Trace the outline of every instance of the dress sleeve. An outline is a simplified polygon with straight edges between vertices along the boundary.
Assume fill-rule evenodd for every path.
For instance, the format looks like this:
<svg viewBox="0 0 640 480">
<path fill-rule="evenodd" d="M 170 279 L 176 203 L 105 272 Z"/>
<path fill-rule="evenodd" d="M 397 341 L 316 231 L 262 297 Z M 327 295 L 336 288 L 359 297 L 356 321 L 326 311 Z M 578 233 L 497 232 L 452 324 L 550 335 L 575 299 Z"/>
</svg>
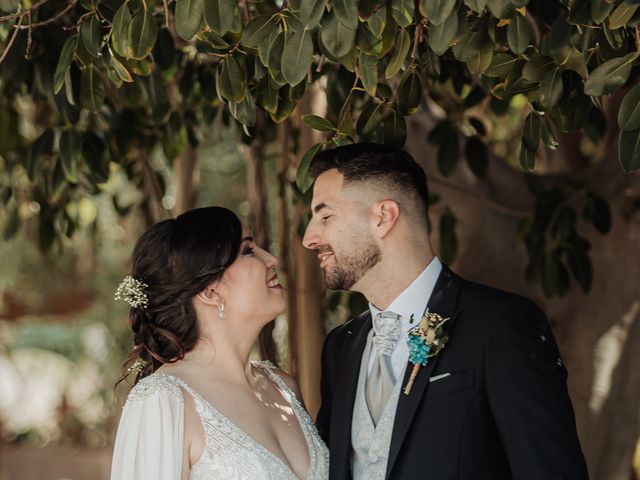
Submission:
<svg viewBox="0 0 640 480">
<path fill-rule="evenodd" d="M 179 386 L 148 377 L 133 388 L 123 409 L 116 436 L 112 465 L 111 480 L 180 480 L 182 475 L 184 431 L 184 402 Z"/>
</svg>

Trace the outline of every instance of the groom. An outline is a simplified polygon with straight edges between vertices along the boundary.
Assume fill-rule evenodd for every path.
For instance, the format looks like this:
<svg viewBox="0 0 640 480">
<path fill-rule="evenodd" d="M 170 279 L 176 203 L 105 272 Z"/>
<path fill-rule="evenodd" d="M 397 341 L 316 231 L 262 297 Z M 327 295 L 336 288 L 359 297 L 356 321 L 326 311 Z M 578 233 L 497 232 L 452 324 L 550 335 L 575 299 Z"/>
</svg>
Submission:
<svg viewBox="0 0 640 480">
<path fill-rule="evenodd" d="M 430 244 L 427 214 L 428 192 L 424 171 L 407 153 L 377 144 L 353 144 L 318 153 L 309 169 L 314 180 L 311 220 L 302 242 L 317 253 L 328 288 L 361 292 L 370 301 L 368 310 L 330 332 L 323 347 L 321 395 L 323 399 L 316 424 L 330 449 L 330 479 L 525 480 L 587 480 L 587 470 L 576 433 L 575 420 L 566 385 L 567 373 L 544 313 L 529 299 L 462 279 L 436 258 Z M 418 334 L 425 312 L 436 324 L 444 321 L 443 331 L 425 328 Z M 431 347 L 427 365 L 415 367 L 412 361 L 421 364 L 420 344 Z M 418 370 L 410 390 L 406 388 L 413 370 Z M 417 349 L 410 354 L 407 340 L 411 337 Z"/>
</svg>

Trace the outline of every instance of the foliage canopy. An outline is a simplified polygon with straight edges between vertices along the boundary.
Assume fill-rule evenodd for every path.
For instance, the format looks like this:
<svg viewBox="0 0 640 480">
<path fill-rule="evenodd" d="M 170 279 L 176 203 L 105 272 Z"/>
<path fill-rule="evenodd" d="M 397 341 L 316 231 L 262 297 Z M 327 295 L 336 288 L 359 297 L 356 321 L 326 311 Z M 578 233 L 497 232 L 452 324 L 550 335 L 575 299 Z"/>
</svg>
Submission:
<svg viewBox="0 0 640 480">
<path fill-rule="evenodd" d="M 217 122 L 238 123 L 249 138 L 256 133 L 257 116 L 266 114 L 273 123 L 287 120 L 311 83 L 323 82 L 329 107 L 326 116 L 305 115 L 306 124 L 327 134 L 327 142 L 337 145 L 361 139 L 402 147 L 406 141 L 406 118 L 427 104 L 443 112 L 428 138 L 438 148 L 437 163 L 441 175 L 448 176 L 463 158 L 476 176 L 484 177 L 494 136 L 487 114 L 497 118 L 506 113 L 513 98 L 524 96 L 528 113 L 522 124 L 519 159 L 522 170 L 533 171 L 540 148 L 558 149 L 560 132 L 582 132 L 597 145 L 607 129 L 601 98 L 635 82 L 639 53 L 639 0 L 551 0 L 547 1 L 509 0 L 303 0 L 270 1 L 202 0 L 0 0 L 0 39 L 5 40 L 0 63 L 0 158 L 3 163 L 1 199 L 10 212 L 4 238 L 8 238 L 19 228 L 19 205 L 34 200 L 40 204 L 40 243 L 46 250 L 58 235 L 72 235 L 77 222 L 68 206 L 82 195 L 98 193 L 115 169 L 121 169 L 139 186 L 150 170 L 139 154 L 160 147 L 169 161 L 179 156 L 187 145 L 197 146 L 201 130 Z M 587 291 L 592 277 L 587 242 L 576 230 L 580 217 L 605 234 L 612 223 L 607 201 L 574 181 L 569 191 L 546 187 L 530 175 L 529 186 L 537 201 L 536 211 L 520 226 L 530 259 L 528 279 L 542 284 L 547 295 L 566 293 L 572 277 Z M 625 173 L 640 169 L 640 85 L 627 92 L 619 112 L 619 161 Z M 455 255 L 455 216 L 447 212 L 440 221 L 445 258 Z M 296 184 L 303 193 L 309 187 L 306 168 L 318 144 L 302 158 Z M 582 202 L 577 206 L 567 201 L 579 194 Z"/>
</svg>

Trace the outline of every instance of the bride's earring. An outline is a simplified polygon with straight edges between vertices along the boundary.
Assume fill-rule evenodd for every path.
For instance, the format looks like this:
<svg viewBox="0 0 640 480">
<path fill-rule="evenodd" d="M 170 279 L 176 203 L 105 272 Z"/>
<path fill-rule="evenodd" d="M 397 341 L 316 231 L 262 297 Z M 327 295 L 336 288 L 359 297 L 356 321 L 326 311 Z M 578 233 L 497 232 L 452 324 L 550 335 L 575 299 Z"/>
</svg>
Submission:
<svg viewBox="0 0 640 480">
<path fill-rule="evenodd" d="M 225 318 L 225 314 L 224 303 L 225 302 L 221 301 L 218 308 L 219 312 L 219 317 L 220 319 L 224 319 Z"/>
</svg>

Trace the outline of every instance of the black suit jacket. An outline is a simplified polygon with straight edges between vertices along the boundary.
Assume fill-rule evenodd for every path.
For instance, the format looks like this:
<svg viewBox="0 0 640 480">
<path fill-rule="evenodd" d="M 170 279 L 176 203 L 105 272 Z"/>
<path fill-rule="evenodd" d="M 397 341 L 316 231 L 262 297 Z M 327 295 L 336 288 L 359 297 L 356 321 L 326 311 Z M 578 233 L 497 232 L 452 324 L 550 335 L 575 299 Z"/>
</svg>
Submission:
<svg viewBox="0 0 640 480">
<path fill-rule="evenodd" d="M 450 340 L 443 351 L 420 370 L 410 394 L 401 393 L 397 408 L 386 474 L 387 479 L 470 480 L 581 480 L 589 478 L 576 431 L 575 420 L 566 385 L 567 374 L 545 315 L 536 304 L 522 297 L 464 280 L 444 266 L 428 303 L 429 310 L 451 319 L 445 325 Z M 352 416 L 360 363 L 371 321 L 368 311 L 329 332 L 322 352 L 321 406 L 317 420 L 318 429 L 331 450 L 330 479 L 350 479 Z M 430 378 L 447 373 L 451 375 L 429 382 Z M 411 370 L 409 365 L 404 380 L 405 386 Z"/>
</svg>

